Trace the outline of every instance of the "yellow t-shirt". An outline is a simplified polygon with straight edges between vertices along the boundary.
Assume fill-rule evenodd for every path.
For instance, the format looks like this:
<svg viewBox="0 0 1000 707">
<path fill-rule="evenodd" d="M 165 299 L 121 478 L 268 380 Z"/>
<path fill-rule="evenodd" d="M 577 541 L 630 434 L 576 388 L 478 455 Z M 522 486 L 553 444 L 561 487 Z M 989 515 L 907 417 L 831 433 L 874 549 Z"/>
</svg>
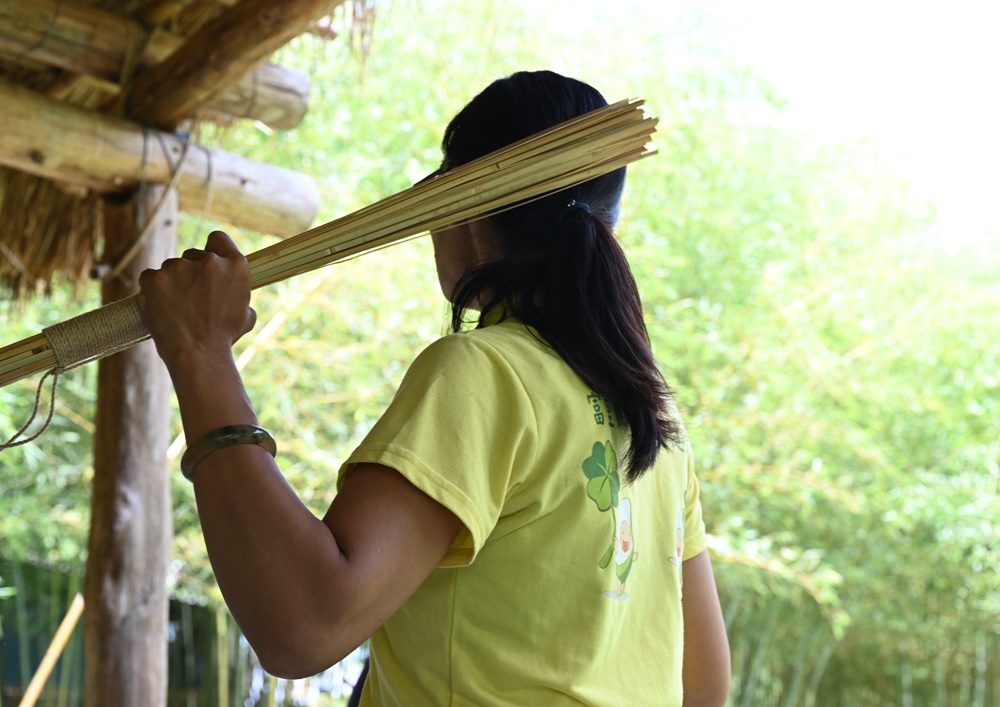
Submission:
<svg viewBox="0 0 1000 707">
<path fill-rule="evenodd" d="M 357 462 L 376 462 L 397 470 L 419 488 L 452 511 L 465 525 L 445 557 L 419 589 L 371 638 L 372 660 L 362 705 L 680 705 L 682 652 L 681 563 L 706 548 L 697 483 L 688 449 L 662 451 L 655 466 L 634 484 L 626 484 L 621 460 L 630 440 L 609 402 L 594 394 L 551 348 L 520 322 L 508 320 L 483 329 L 447 336 L 428 347 L 411 366 L 386 413 L 340 470 L 339 485 Z"/>
</svg>

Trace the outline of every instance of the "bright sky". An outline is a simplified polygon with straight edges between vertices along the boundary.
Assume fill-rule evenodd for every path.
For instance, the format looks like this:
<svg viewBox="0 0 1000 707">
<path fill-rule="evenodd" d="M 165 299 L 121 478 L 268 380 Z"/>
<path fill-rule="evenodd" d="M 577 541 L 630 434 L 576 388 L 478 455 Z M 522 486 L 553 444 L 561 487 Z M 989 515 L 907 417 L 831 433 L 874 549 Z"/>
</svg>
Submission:
<svg viewBox="0 0 1000 707">
<path fill-rule="evenodd" d="M 789 116 L 800 127 L 847 136 L 869 136 L 887 152 L 906 157 L 919 183 L 941 207 L 941 226 L 944 239 L 1000 242 L 1000 3 L 995 0 L 953 0 L 946 2 L 883 0 L 840 0 L 835 3 L 786 0 L 718 1 L 705 4 L 725 21 L 734 54 L 756 66 L 790 99 Z"/>
<path fill-rule="evenodd" d="M 720 0 L 553 0 L 546 2 L 520 0 L 531 12 L 544 12 L 553 31 L 566 24 L 599 22 L 621 26 L 654 25 L 675 36 L 685 25 L 677 20 L 695 10 L 708 18 L 708 40 L 773 83 L 789 104 L 785 117 L 798 129 L 836 137 L 870 137 L 885 155 L 907 163 L 920 190 L 940 207 L 940 227 L 944 241 L 972 241 L 1000 247 L 1000 0 Z M 600 51 L 637 51 L 611 42 Z"/>
</svg>

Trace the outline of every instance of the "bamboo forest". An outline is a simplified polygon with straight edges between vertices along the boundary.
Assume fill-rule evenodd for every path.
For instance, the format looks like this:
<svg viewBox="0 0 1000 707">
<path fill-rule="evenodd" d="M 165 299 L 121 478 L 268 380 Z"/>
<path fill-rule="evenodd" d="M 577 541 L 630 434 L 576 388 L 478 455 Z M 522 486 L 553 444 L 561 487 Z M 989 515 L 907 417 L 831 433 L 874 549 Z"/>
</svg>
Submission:
<svg viewBox="0 0 1000 707">
<path fill-rule="evenodd" d="M 715 41 L 711 19 L 695 13 L 667 28 L 618 17 L 608 5 L 572 12 L 559 32 L 526 3 L 378 1 L 370 27 L 324 43 L 306 35 L 281 50 L 283 62 L 308 74 L 313 84 L 308 117 L 298 129 L 277 133 L 251 125 L 204 127 L 199 139 L 238 154 L 309 173 L 321 188 L 320 224 L 409 187 L 440 163 L 440 136 L 451 115 L 493 78 L 524 68 L 550 68 L 592 82 L 611 100 L 640 96 L 660 122 L 654 140 L 658 154 L 630 167 L 619 236 L 636 273 L 655 354 L 678 397 L 696 459 L 709 542 L 732 652 L 731 707 L 985 707 L 1000 704 L 1000 232 L 987 239 L 961 239 L 942 227 L 936 203 L 876 143 L 807 133 L 783 120 L 791 106 L 776 84 Z M 448 312 L 436 280 L 429 238 L 418 238 L 254 292 L 257 327 L 237 344 L 240 365 L 262 422 L 278 440 L 282 472 L 307 505 L 321 516 L 334 496 L 337 469 L 386 407 L 411 360 L 448 327 Z M 88 535 L 96 366 L 84 366 L 61 377 L 50 427 L 37 441 L 0 454 L 0 704 L 15 704 L 81 583 Z M 170 705 L 343 705 L 359 670 L 360 652 L 329 673 L 307 681 L 278 681 L 262 672 L 226 610 L 209 565 L 190 486 L 177 472 L 171 481 L 175 535 L 170 572 Z M 0 344 L 26 337 L 64 318 L 100 305 L 95 287 L 58 283 L 48 293 L 0 306 Z M 78 626 L 50 680 L 42 705 L 81 705 L 82 631 Z M 9 438 L 31 416 L 38 376 L 0 389 L 0 437 Z M 201 245 L 210 229 L 223 228 L 246 253 L 275 240 L 186 214 L 179 249 Z M 169 449 L 176 470 L 183 442 Z"/>
</svg>

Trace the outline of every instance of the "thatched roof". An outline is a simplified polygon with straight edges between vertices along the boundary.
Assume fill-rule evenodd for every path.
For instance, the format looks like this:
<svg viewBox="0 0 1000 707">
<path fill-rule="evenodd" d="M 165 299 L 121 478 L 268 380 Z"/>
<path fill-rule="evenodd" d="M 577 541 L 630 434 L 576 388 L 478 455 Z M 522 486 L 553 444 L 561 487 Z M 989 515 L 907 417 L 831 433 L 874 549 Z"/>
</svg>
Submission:
<svg viewBox="0 0 1000 707">
<path fill-rule="evenodd" d="M 267 210 L 301 211 L 310 197 L 308 184 L 285 172 L 205 149 L 183 164 L 192 120 L 250 118 L 283 130 L 299 123 L 307 105 L 308 78 L 266 62 L 272 52 L 300 33 L 317 30 L 319 21 L 345 0 L 0 0 L 0 121 L 5 125 L 0 147 L 0 294 L 33 294 L 61 276 L 79 282 L 90 277 L 101 244 L 101 200 L 109 195 L 128 195 L 145 182 L 169 182 L 176 174 L 182 209 L 207 200 L 202 183 L 214 178 L 224 185 L 213 192 L 217 219 L 259 209 L 253 219 L 268 224 Z M 263 193 L 290 193 L 296 204 L 274 207 L 261 203 Z M 369 7 L 372 0 L 357 0 L 355 14 Z M 273 223 L 284 223 L 286 216 L 275 212 Z"/>
</svg>

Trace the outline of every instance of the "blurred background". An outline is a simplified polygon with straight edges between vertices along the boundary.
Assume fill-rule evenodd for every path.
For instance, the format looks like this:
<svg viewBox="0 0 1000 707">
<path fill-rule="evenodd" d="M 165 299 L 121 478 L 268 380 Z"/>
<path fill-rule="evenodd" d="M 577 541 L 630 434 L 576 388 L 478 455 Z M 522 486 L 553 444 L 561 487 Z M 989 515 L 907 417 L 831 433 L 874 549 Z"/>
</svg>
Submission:
<svg viewBox="0 0 1000 707">
<path fill-rule="evenodd" d="M 440 135 L 451 116 L 492 79 L 517 70 L 548 68 L 591 82 L 611 100 L 640 96 L 660 120 L 656 155 L 631 168 L 620 235 L 636 271 L 656 354 L 680 399 L 698 463 L 707 527 L 733 651 L 733 707 L 807 705 L 978 707 L 1000 704 L 1000 249 L 998 46 L 994 36 L 1000 10 L 985 2 L 718 0 L 705 2 L 380 0 L 366 3 L 361 24 L 349 6 L 332 17 L 335 40 L 302 37 L 281 52 L 280 62 L 307 72 L 314 86 L 306 121 L 296 130 L 274 134 L 264 126 L 203 127 L 200 142 L 314 175 L 323 194 L 319 224 L 402 190 L 438 165 Z M 336 470 L 385 407 L 411 359 L 447 327 L 428 239 L 418 239 L 254 293 L 259 326 L 239 344 L 248 386 L 262 420 L 279 441 L 283 472 L 318 515 L 332 500 Z M 71 371 L 61 380 L 52 427 L 35 443 L 0 454 L 0 686 L 24 685 L 81 580 L 88 524 L 96 365 Z M 363 653 L 314 681 L 277 682 L 261 672 L 222 604 L 205 555 L 190 486 L 175 475 L 175 541 L 171 579 L 171 705 L 342 705 Z M 97 288 L 64 283 L 45 298 L 0 306 L 0 343 L 10 343 L 99 304 Z M 37 378 L 0 389 L 0 437 L 7 438 L 31 415 Z M 209 229 L 224 227 L 247 253 L 272 240 L 194 216 L 184 216 L 180 248 L 202 244 Z M 60 704 L 75 704 L 82 649 L 75 635 L 57 672 Z"/>
</svg>

